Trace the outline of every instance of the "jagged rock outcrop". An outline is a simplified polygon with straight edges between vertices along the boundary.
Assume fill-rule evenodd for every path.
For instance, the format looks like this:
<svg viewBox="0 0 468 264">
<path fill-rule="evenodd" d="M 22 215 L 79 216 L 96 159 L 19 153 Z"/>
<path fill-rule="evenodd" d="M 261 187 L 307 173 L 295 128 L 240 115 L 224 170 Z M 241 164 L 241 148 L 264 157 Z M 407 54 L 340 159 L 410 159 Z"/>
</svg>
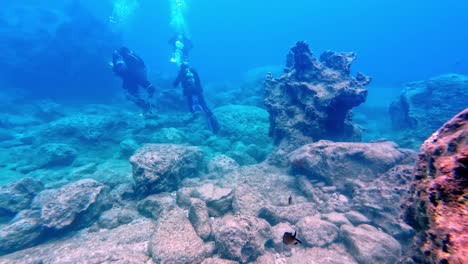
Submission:
<svg viewBox="0 0 468 264">
<path fill-rule="evenodd" d="M 398 141 L 402 146 L 417 149 L 421 143 L 448 120 L 468 106 L 464 99 L 468 93 L 468 76 L 453 74 L 446 74 L 424 81 L 420 81 L 408 83 L 401 93 L 399 98 L 390 105 L 389 112 L 393 128 L 399 131 Z"/>
<path fill-rule="evenodd" d="M 29 208 L 34 197 L 44 188 L 41 182 L 29 177 L 26 177 L 16 182 L 10 183 L 4 186 L 0 186 L 0 217 L 11 215 L 13 215 L 21 211 L 21 210 Z"/>
<path fill-rule="evenodd" d="M 415 155 L 412 151 L 400 148 L 394 143 L 389 141 L 372 143 L 353 143 L 341 142 L 322 141 L 305 145 L 290 154 L 290 160 L 292 169 L 297 173 L 306 175 L 311 179 L 322 181 L 329 185 L 335 186 L 337 190 L 352 197 L 352 193 L 356 190 L 365 186 L 393 167 L 412 155 Z"/>
<path fill-rule="evenodd" d="M 467 195 L 468 189 L 468 109 L 465 109 L 445 124 L 423 143 L 419 155 L 410 197 L 405 206 L 405 221 L 416 229 L 417 235 L 414 244 L 415 251 L 413 259 L 416 263 L 432 263 L 436 264 L 445 263 L 465 263 L 468 252 L 467 236 L 468 232 L 468 199 Z"/>
<path fill-rule="evenodd" d="M 323 139 L 338 141 L 360 141 L 360 130 L 353 124 L 350 110 L 364 102 L 368 91 L 363 87 L 370 82 L 369 78 L 359 73 L 356 78 L 349 76 L 351 64 L 356 57 L 354 53 L 336 53 L 328 50 L 321 56 L 320 61 L 316 59 L 305 42 L 299 42 L 292 48 L 288 58 L 287 73 L 278 79 L 266 79 L 265 84 L 266 97 L 264 103 L 270 115 L 270 134 L 280 151 L 289 152 L 302 145 Z"/>
<path fill-rule="evenodd" d="M 141 148 L 130 158 L 130 162 L 133 168 L 133 177 L 135 181 L 138 192 L 143 194 L 148 193 L 155 193 L 165 191 L 170 191 L 175 189 L 183 178 L 194 175 L 200 167 L 203 159 L 203 152 L 200 148 L 196 147 L 168 144 L 147 144 Z"/>
<path fill-rule="evenodd" d="M 41 220 L 45 228 L 56 230 L 61 230 L 66 228 L 79 229 L 88 226 L 95 221 L 101 212 L 107 209 L 111 206 L 108 194 L 109 190 L 107 186 L 92 179 L 84 179 L 79 181 L 63 186 L 50 196 L 41 209 Z"/>
</svg>

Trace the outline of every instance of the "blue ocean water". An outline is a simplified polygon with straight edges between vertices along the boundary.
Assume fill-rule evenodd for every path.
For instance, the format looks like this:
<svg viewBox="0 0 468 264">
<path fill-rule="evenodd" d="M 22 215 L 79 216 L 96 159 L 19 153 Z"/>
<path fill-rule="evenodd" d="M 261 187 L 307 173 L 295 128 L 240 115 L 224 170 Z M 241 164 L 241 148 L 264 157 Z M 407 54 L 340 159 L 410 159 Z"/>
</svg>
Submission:
<svg viewBox="0 0 468 264">
<path fill-rule="evenodd" d="M 340 51 L 353 51 L 359 55 L 353 68 L 374 77 L 373 86 L 380 88 L 391 88 L 399 90 L 404 82 L 427 79 L 441 73 L 468 73 L 467 55 L 464 51 L 468 38 L 461 30 L 468 23 L 468 19 L 465 15 L 468 8 L 464 1 L 378 1 L 294 1 L 290 2 L 261 0 L 246 4 L 241 1 L 224 1 L 217 4 L 207 0 L 187 1 L 186 22 L 196 48 L 192 52 L 192 60 L 202 74 L 205 82 L 241 82 L 245 72 L 252 68 L 267 65 L 283 65 L 286 52 L 298 40 L 307 40 L 316 54 L 329 49 Z M 114 25 L 108 21 L 114 9 L 114 1 L 91 1 L 83 0 L 74 2 L 81 3 L 87 11 L 77 8 L 73 11 L 67 11 L 67 4 L 75 1 L 54 1 L 42 2 L 18 1 L 4 3 L 2 18 L 8 20 L 21 18 L 22 30 L 43 32 L 49 21 L 45 18 L 33 16 L 29 18 L 27 12 L 7 13 L 14 6 L 25 9 L 31 6 L 40 6 L 45 10 L 61 12 L 74 12 L 71 28 L 75 33 L 62 43 L 52 44 L 48 52 L 28 63 L 43 65 L 44 73 L 48 68 L 53 76 L 58 77 L 60 66 L 77 62 L 81 49 L 93 50 L 93 40 L 99 42 L 99 36 L 89 36 L 91 30 L 106 31 L 93 28 L 97 26 L 112 27 L 120 39 L 108 42 L 110 48 L 124 44 L 131 47 L 145 59 L 150 71 L 171 76 L 178 70 L 169 62 L 171 48 L 167 43 L 174 33 L 169 24 L 171 14 L 169 1 L 138 1 L 138 6 L 131 11 L 121 25 Z M 100 81 L 94 84 L 107 92 L 114 90 L 104 65 L 86 65 L 79 67 L 81 71 L 71 76 L 61 76 L 61 82 L 82 82 L 84 86 L 91 86 L 93 79 Z M 39 92 L 54 88 L 22 83 L 22 88 Z M 57 60 L 55 53 L 58 48 L 67 54 L 76 52 L 66 61 Z M 16 42 L 19 57 L 27 57 L 29 46 L 20 47 Z M 26 41 L 31 45 L 48 41 L 37 35 Z M 77 42 L 88 42 L 86 47 L 73 51 Z M 99 93 L 99 98 L 89 95 L 94 102 L 105 98 Z M 89 67 L 103 67 L 95 71 Z M 15 79 L 20 79 L 23 74 L 19 74 Z M 103 56 L 106 50 L 99 50 Z M 87 90 L 82 87 L 73 89 Z"/>
<path fill-rule="evenodd" d="M 239 263 L 271 263 L 272 256 L 282 263 L 314 257 L 317 264 L 332 256 L 339 263 L 377 263 L 380 244 L 391 244 L 385 263 L 393 263 L 405 254 L 413 234 L 412 228 L 385 213 L 398 214 L 400 200 L 408 191 L 416 151 L 425 139 L 446 121 L 468 106 L 463 97 L 468 91 L 468 33 L 468 2 L 459 0 L 380 0 L 279 0 L 223 1 L 201 0 L 60 0 L 38 1 L 17 0 L 0 3 L 0 233 L 0 264 L 20 259 L 26 263 L 60 263 L 60 254 L 69 254 L 74 263 L 99 263 L 99 257 L 126 260 L 130 253 L 115 256 L 115 247 L 123 239 L 138 260 L 129 263 L 152 263 L 197 250 L 190 248 L 165 255 L 164 240 L 168 229 L 192 230 L 194 245 L 212 247 L 190 263 L 201 263 L 200 256 L 235 260 Z M 292 108 L 284 107 L 287 118 L 277 118 L 300 132 L 299 136 L 276 123 L 278 101 L 272 103 L 268 93 L 279 92 L 274 85 L 301 71 L 287 64 L 287 54 L 298 41 L 306 41 L 317 60 L 324 51 L 353 52 L 358 56 L 351 68 L 351 78 L 343 65 L 321 62 L 318 68 L 325 79 L 296 79 L 294 91 L 300 91 L 302 81 L 320 97 L 315 105 L 300 97 L 289 100 Z M 238 255 L 223 252 L 222 224 L 239 222 L 266 237 L 251 235 L 252 250 L 239 250 Z M 117 67 L 130 67 L 125 54 L 146 65 L 147 79 L 135 74 L 140 94 L 134 94 Z M 327 101 L 340 87 L 340 80 L 351 88 L 350 105 L 365 100 L 364 85 L 368 92 L 366 100 L 350 113 L 335 114 L 348 106 L 347 101 L 335 105 Z M 360 231 L 382 239 L 368 246 L 373 259 L 356 253 L 349 244 Z M 51 247 L 39 254 L 19 251 L 55 239 L 54 243 L 80 244 L 78 251 L 63 253 Z M 297 236 L 306 242 L 290 252 L 283 244 L 291 245 L 272 235 L 289 229 L 302 230 Z M 293 154 L 296 144 L 322 140 L 363 141 L 362 145 L 325 141 L 318 143 L 316 152 L 303 149 Z M 168 42 L 182 32 L 192 42 L 193 48 L 185 58 L 181 47 Z M 323 244 L 313 240 L 312 222 L 324 224 L 315 229 L 327 229 Z M 80 251 L 102 246 L 103 255 L 89 261 Z M 347 239 L 337 237 L 341 224 L 349 225 Z M 152 187 L 145 177 L 168 177 Z M 286 147 L 276 140 L 289 134 L 292 139 Z M 153 248 L 143 251 L 135 241 L 148 242 Z M 332 53 L 332 58 L 346 60 L 350 54 Z M 153 238 L 153 223 L 165 226 Z M 318 125 L 313 122 L 327 116 L 333 117 Z M 310 104 L 303 113 L 294 106 Z M 372 78 L 370 85 L 359 71 Z M 108 199 L 98 199 L 102 189 Z M 129 54 L 119 50 L 124 46 L 130 48 Z M 203 96 L 197 91 L 199 82 L 203 88 Z M 97 247 L 94 241 L 110 241 Z M 125 240 L 128 233 L 139 237 Z"/>
</svg>

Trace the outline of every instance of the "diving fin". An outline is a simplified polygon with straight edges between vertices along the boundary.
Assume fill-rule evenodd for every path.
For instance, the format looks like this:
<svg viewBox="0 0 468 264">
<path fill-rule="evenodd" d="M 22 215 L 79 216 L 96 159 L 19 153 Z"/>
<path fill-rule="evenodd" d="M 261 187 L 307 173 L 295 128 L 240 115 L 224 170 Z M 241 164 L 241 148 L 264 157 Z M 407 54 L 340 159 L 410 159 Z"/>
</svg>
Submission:
<svg viewBox="0 0 468 264">
<path fill-rule="evenodd" d="M 207 116 L 207 120 L 208 126 L 210 130 L 211 131 L 215 134 L 218 133 L 221 127 L 216 117 L 212 114 L 213 115 Z"/>
</svg>

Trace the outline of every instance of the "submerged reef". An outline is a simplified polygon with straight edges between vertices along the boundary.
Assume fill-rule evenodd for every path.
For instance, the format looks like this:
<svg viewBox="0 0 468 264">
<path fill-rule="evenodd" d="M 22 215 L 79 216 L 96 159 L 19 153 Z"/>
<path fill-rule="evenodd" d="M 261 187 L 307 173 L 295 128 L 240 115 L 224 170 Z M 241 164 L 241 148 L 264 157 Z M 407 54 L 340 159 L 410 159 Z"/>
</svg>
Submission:
<svg viewBox="0 0 468 264">
<path fill-rule="evenodd" d="M 270 134 L 280 151 L 289 152 L 304 144 L 324 139 L 338 141 L 360 141 L 361 137 L 360 129 L 352 123 L 352 115 L 350 110 L 364 102 L 368 91 L 363 87 L 370 83 L 370 79 L 359 72 L 356 78 L 350 76 L 350 66 L 357 56 L 353 53 L 337 53 L 330 51 L 324 52 L 318 61 L 305 42 L 298 42 L 292 49 L 287 58 L 286 72 L 282 77 L 275 79 L 266 78 L 265 83 L 266 97 L 264 101 L 270 116 Z"/>
<path fill-rule="evenodd" d="M 466 100 L 463 100 L 468 92 L 468 76 L 456 74 L 447 74 L 432 78 L 428 80 L 408 83 L 405 88 L 401 91 L 399 98 L 390 105 L 389 112 L 393 129 L 397 131 L 396 139 L 402 146 L 417 150 L 421 143 L 448 120 L 467 106 Z"/>
<path fill-rule="evenodd" d="M 414 243 L 415 255 L 412 259 L 417 263 L 449 263 L 458 264 L 465 263 L 468 255 L 468 198 L 468 109 L 466 109 L 445 124 L 423 143 L 419 156 L 411 189 L 411 196 L 405 206 L 405 220 L 418 231 Z"/>
<path fill-rule="evenodd" d="M 277 79 L 266 78 L 265 109 L 258 105 L 259 93 L 238 100 L 245 105 L 222 105 L 212 108 L 223 127 L 216 135 L 207 130 L 204 117 L 189 114 L 180 106 L 170 111 L 170 106 L 181 95 L 173 94 L 153 116 L 141 116 L 130 104 L 70 106 L 66 107 L 50 101 L 35 102 L 26 107 L 0 95 L 2 111 L 0 115 L 0 172 L 3 176 L 0 191 L 0 263 L 173 263 L 182 264 L 245 263 L 261 264 L 284 263 L 395 264 L 404 256 L 415 255 L 409 244 L 417 231 L 415 249 L 424 245 L 435 249 L 436 255 L 448 260 L 446 250 L 455 257 L 460 248 L 458 235 L 444 236 L 445 232 L 459 232 L 460 221 L 437 228 L 432 212 L 445 211 L 436 220 L 450 220 L 466 203 L 466 111 L 450 122 L 424 144 L 415 175 L 414 164 L 418 157 L 414 151 L 402 148 L 390 141 L 350 142 L 359 140 L 359 130 L 351 121 L 351 109 L 365 100 L 368 78 L 361 74 L 354 78 L 349 76 L 354 54 L 325 52 L 319 60 L 315 59 L 305 43 L 300 42 L 291 50 L 285 75 Z M 302 243 L 296 245 L 283 242 L 284 233 L 295 233 Z M 398 216 L 410 190 L 412 197 L 407 207 L 406 223 Z M 276 148 L 267 133 L 269 123 Z M 443 177 L 431 178 L 423 173 L 439 174 Z M 427 230 L 434 235 L 425 236 Z M 412 188 L 413 174 L 416 178 Z"/>
</svg>

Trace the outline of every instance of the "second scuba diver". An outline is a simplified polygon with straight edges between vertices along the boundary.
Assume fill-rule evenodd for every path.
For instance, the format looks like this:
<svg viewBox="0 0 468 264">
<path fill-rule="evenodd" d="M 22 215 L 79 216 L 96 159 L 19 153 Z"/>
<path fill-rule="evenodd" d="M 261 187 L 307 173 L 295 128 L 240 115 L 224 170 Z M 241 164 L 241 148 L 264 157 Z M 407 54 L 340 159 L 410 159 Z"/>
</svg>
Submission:
<svg viewBox="0 0 468 264">
<path fill-rule="evenodd" d="M 208 126 L 213 133 L 217 133 L 220 129 L 220 125 L 215 116 L 208 107 L 206 103 L 203 95 L 203 91 L 198 73 L 191 67 L 186 63 L 182 63 L 178 75 L 173 85 L 176 87 L 181 84 L 183 91 L 183 95 L 186 96 L 189 107 L 189 109 L 192 113 L 199 112 L 204 112 L 207 118 Z"/>
<path fill-rule="evenodd" d="M 149 98 L 152 98 L 155 92 L 154 86 L 148 81 L 147 76 L 146 67 L 142 59 L 126 47 L 122 47 L 113 53 L 113 59 L 112 66 L 115 74 L 122 78 L 124 90 L 127 92 L 127 99 L 133 102 L 144 111 L 142 113 L 151 113 L 152 105 L 140 97 L 139 88 L 141 85 L 147 92 Z"/>
</svg>

